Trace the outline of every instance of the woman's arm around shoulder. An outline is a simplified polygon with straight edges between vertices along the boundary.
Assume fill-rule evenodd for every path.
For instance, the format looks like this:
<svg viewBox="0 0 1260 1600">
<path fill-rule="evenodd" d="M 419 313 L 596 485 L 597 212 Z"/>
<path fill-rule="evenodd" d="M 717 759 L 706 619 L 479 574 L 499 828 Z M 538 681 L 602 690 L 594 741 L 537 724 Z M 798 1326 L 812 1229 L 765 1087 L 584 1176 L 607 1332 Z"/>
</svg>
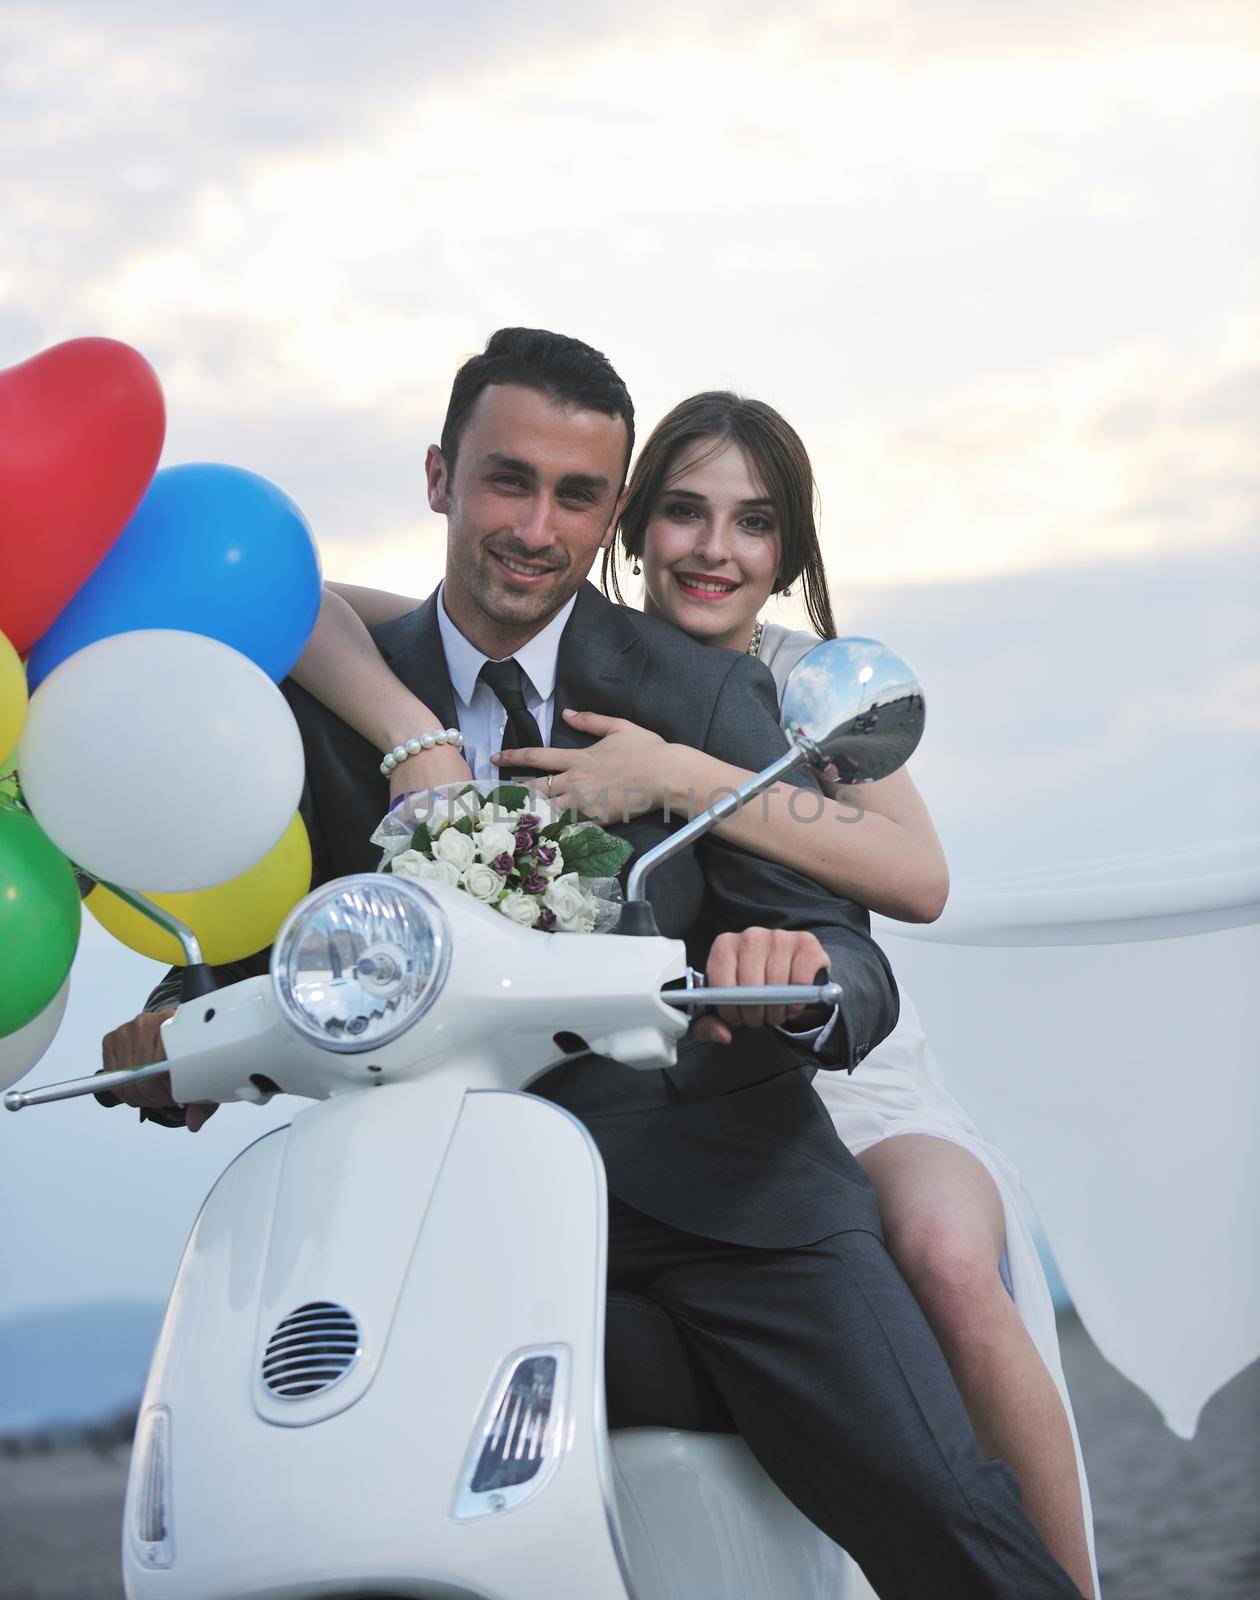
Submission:
<svg viewBox="0 0 1260 1600">
<path fill-rule="evenodd" d="M 415 599 L 353 586 L 326 584 L 316 627 L 292 675 L 296 682 L 383 753 L 410 738 L 442 729 L 437 716 L 392 674 L 368 633 L 368 628 L 405 614 L 417 606 Z M 468 780 L 471 771 L 457 750 L 439 745 L 399 764 L 390 776 L 391 796 L 447 782 Z"/>
<path fill-rule="evenodd" d="M 907 770 L 903 769 L 884 779 L 865 785 L 828 786 L 828 793 L 780 782 L 716 826 L 718 835 L 746 850 L 799 871 L 839 895 L 895 920 L 928 923 L 940 916 L 948 897 L 949 875 L 944 852 L 926 806 Z M 674 811 L 696 814 L 724 789 L 737 787 L 753 774 L 686 746 L 671 746 L 667 762 Z"/>
</svg>

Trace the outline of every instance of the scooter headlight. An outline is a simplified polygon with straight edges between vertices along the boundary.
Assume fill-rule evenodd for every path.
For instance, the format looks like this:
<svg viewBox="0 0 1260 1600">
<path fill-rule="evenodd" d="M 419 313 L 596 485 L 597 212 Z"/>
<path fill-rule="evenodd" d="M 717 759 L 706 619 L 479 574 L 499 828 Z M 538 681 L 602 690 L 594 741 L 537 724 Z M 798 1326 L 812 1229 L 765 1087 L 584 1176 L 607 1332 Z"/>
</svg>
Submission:
<svg viewBox="0 0 1260 1600">
<path fill-rule="evenodd" d="M 437 900 L 419 885 L 388 875 L 373 874 L 342 878 L 325 885 L 299 904 L 289 915 L 274 943 L 271 960 L 272 984 L 282 1013 L 303 1035 L 327 1049 L 348 1053 L 375 1049 L 398 1037 L 418 1020 L 439 996 L 446 978 L 451 948 L 447 921 Z"/>
</svg>

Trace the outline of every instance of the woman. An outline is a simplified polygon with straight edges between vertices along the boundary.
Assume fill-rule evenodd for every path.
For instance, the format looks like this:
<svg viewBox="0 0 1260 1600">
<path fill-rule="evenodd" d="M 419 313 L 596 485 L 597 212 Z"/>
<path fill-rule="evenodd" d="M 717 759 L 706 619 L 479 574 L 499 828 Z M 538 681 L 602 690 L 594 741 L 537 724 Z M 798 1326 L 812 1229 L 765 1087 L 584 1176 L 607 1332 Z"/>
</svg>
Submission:
<svg viewBox="0 0 1260 1600">
<path fill-rule="evenodd" d="M 888 1246 L 934 1328 L 986 1454 L 1000 1456 L 1017 1476 L 1026 1509 L 1052 1552 L 1086 1595 L 1096 1594 L 1088 1528 L 1087 1495 L 1060 1369 L 1050 1301 L 1021 1210 L 1017 1177 L 945 1092 L 910 1000 L 903 993 L 900 1023 L 853 1075 L 820 1073 L 815 1082 L 841 1137 L 865 1167 L 878 1195 Z M 645 580 L 644 608 L 708 644 L 757 654 L 771 670 L 781 693 L 789 670 L 815 643 L 835 632 L 815 522 L 813 474 L 800 437 L 769 406 L 724 393 L 707 393 L 682 402 L 657 426 L 635 464 L 619 525 L 619 548 Z M 790 787 L 777 785 L 716 830 L 739 846 L 804 872 L 838 893 L 902 921 L 933 921 L 944 905 L 948 882 L 942 850 L 910 776 L 905 771 L 857 790 L 832 792 L 822 817 L 795 813 Z M 504 750 L 498 764 L 542 770 L 556 802 L 580 804 L 598 794 L 612 816 L 669 806 L 678 813 L 702 809 L 708 795 L 749 775 L 695 750 L 672 744 L 624 719 L 566 710 L 572 726 L 597 738 L 587 749 Z M 347 721 L 385 750 L 405 736 L 440 725 L 383 666 L 363 627 L 402 614 L 417 601 L 347 588 L 329 596 L 316 633 L 294 676 Z M 461 756 L 440 746 L 402 763 L 390 777 L 393 794 L 469 776 Z M 757 621 L 766 599 L 800 579 L 815 635 Z M 621 599 L 614 546 L 605 551 L 603 581 Z"/>
</svg>

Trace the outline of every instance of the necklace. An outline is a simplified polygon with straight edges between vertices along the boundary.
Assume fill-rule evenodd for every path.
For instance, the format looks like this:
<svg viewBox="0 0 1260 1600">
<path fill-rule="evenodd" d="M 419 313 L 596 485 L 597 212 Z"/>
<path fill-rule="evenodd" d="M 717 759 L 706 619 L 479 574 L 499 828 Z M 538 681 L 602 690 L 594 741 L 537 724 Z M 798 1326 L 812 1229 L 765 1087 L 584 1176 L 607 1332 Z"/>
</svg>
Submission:
<svg viewBox="0 0 1260 1600">
<path fill-rule="evenodd" d="M 754 627 L 750 641 L 747 648 L 747 654 L 755 658 L 759 656 L 764 630 L 764 622 L 759 618 Z"/>
</svg>

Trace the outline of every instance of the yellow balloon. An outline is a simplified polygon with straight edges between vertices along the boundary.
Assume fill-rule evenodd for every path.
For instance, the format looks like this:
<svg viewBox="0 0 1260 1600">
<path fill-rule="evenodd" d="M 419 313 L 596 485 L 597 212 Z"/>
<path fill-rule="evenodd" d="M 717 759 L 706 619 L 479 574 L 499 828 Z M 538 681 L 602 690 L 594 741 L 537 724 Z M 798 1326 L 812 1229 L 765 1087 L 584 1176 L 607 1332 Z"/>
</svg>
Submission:
<svg viewBox="0 0 1260 1600">
<path fill-rule="evenodd" d="M 223 884 L 199 891 L 147 894 L 147 898 L 182 919 L 198 937 L 207 963 L 218 966 L 255 953 L 270 945 L 286 915 L 310 889 L 312 864 L 308 835 L 300 815 L 295 816 L 278 844 L 252 868 Z M 178 940 L 99 884 L 83 903 L 101 925 L 133 950 L 169 965 L 184 965 L 184 954 Z"/>
<path fill-rule="evenodd" d="M 17 744 L 19 732 L 25 718 L 28 700 L 28 691 L 25 670 L 18 654 L 4 634 L 0 632 L 0 769 Z"/>
</svg>

